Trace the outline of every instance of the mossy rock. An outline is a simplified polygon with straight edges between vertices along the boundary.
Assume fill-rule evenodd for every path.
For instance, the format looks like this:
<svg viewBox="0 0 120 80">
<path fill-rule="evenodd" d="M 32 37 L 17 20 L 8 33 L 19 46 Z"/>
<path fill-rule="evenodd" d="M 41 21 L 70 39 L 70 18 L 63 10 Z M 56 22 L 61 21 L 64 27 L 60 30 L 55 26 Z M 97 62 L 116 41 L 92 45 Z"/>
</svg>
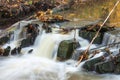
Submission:
<svg viewBox="0 0 120 80">
<path fill-rule="evenodd" d="M 101 62 L 105 61 L 104 60 L 103 57 L 97 57 L 99 58 L 95 58 L 91 60 L 85 62 L 83 66 L 83 68 L 89 71 L 94 71 L 95 69 L 95 64 Z"/>
<path fill-rule="evenodd" d="M 84 31 L 79 31 L 79 36 L 81 36 L 83 38 L 88 40 L 89 42 L 92 41 L 93 38 L 96 34 L 96 32 L 87 31 L 83 30 Z M 93 44 L 101 44 L 102 42 L 104 33 L 99 33 L 98 37 L 94 40 Z"/>
<path fill-rule="evenodd" d="M 107 73 L 114 73 L 114 71 L 116 67 L 116 64 L 115 66 L 114 61 L 109 61 L 105 62 L 102 62 L 95 65 L 95 71 L 102 74 Z"/>
<path fill-rule="evenodd" d="M 58 57 L 64 59 L 69 59 L 72 55 L 73 51 L 78 47 L 80 46 L 79 43 L 80 42 L 76 42 L 73 40 L 66 40 L 62 41 L 59 45 L 58 51 L 57 54 L 58 52 L 57 56 Z"/>
</svg>

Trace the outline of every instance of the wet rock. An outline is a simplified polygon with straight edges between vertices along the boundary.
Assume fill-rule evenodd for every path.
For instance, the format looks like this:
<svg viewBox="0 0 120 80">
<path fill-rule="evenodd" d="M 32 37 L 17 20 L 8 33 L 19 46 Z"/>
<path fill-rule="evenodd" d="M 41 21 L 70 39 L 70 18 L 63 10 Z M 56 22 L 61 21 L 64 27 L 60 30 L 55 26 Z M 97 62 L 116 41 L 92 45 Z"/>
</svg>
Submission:
<svg viewBox="0 0 120 80">
<path fill-rule="evenodd" d="M 11 51 L 11 55 L 15 55 L 20 54 L 21 48 L 22 47 L 17 47 L 19 48 L 15 48 Z"/>
<path fill-rule="evenodd" d="M 18 54 L 20 54 L 22 48 L 21 47 L 20 45 L 17 49 Z"/>
<path fill-rule="evenodd" d="M 8 42 L 10 39 L 9 35 L 7 35 L 1 38 L 0 39 L 0 45 L 2 45 Z"/>
<path fill-rule="evenodd" d="M 11 48 L 9 45 L 6 49 L 4 49 L 3 57 L 4 56 L 8 56 L 10 52 Z"/>
<path fill-rule="evenodd" d="M 46 23 L 42 25 L 42 27 L 46 32 L 47 33 L 53 32 L 52 31 L 52 30 L 47 23 Z"/>
<path fill-rule="evenodd" d="M 115 73 L 114 71 L 115 74 L 120 74 L 120 63 L 118 63 L 115 69 Z"/>
<path fill-rule="evenodd" d="M 94 25 L 89 25 L 82 28 L 79 32 L 79 36 L 80 36 L 88 40 L 89 41 L 91 41 L 96 34 L 100 27 L 100 25 L 98 24 Z M 97 37 L 94 41 L 93 44 L 101 44 L 103 40 L 104 35 L 106 32 L 115 30 L 114 27 L 111 27 L 106 25 L 102 27 Z"/>
<path fill-rule="evenodd" d="M 33 44 L 33 40 L 32 36 L 31 36 L 27 37 L 27 38 L 22 40 L 21 43 L 21 48 L 27 47 Z"/>
<path fill-rule="evenodd" d="M 101 62 L 105 61 L 104 58 L 105 57 L 100 56 L 102 57 L 95 58 L 91 60 L 85 62 L 83 66 L 83 68 L 89 71 L 94 71 L 95 69 L 95 64 Z"/>
<path fill-rule="evenodd" d="M 28 51 L 28 53 L 32 53 L 33 49 L 32 49 Z"/>
<path fill-rule="evenodd" d="M 39 31 L 38 26 L 40 25 L 34 24 L 27 24 L 29 25 L 25 26 L 27 29 L 27 33 L 26 31 L 27 38 L 22 40 L 21 43 L 21 48 L 26 47 L 27 47 L 34 44 L 36 38 L 39 33 Z"/>
<path fill-rule="evenodd" d="M 2 56 L 4 52 L 4 49 L 0 47 L 0 55 Z"/>
<path fill-rule="evenodd" d="M 11 55 L 16 55 L 16 50 L 18 49 L 15 48 L 11 51 Z"/>
<path fill-rule="evenodd" d="M 115 60 L 117 62 L 115 63 L 120 63 L 120 55 L 118 55 Z"/>
<path fill-rule="evenodd" d="M 79 42 L 75 42 L 74 40 L 65 40 L 63 41 L 59 44 L 59 45 L 57 57 L 58 57 L 64 60 L 65 59 L 69 59 L 72 55 L 73 51 L 77 48 L 80 47 Z"/>
<path fill-rule="evenodd" d="M 79 31 L 79 36 L 80 36 L 88 40 L 89 41 L 91 41 L 96 34 L 96 32 L 84 31 Z M 101 44 L 103 39 L 103 34 L 101 33 L 99 33 L 98 37 L 94 40 L 93 44 Z"/>
<path fill-rule="evenodd" d="M 114 73 L 114 71 L 116 66 L 114 62 L 115 61 L 107 61 L 105 62 L 97 63 L 95 66 L 95 71 L 102 74 L 107 73 Z"/>
</svg>

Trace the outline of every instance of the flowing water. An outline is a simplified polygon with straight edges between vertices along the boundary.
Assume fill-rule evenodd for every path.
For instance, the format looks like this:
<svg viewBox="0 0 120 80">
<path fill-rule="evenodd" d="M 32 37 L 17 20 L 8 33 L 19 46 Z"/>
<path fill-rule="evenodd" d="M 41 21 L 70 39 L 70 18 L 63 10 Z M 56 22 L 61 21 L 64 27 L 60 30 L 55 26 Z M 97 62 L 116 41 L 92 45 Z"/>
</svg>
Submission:
<svg viewBox="0 0 120 80">
<path fill-rule="evenodd" d="M 106 74 L 101 75 L 94 72 L 85 72 L 81 67 L 84 62 L 83 62 L 77 67 L 75 66 L 77 62 L 73 60 L 70 60 L 63 62 L 56 61 L 57 50 L 58 48 L 59 43 L 63 40 L 66 40 L 73 39 L 75 31 L 74 30 L 67 34 L 63 34 L 57 33 L 57 32 L 54 28 L 54 32 L 50 33 L 45 33 L 45 32 L 41 30 L 35 41 L 34 45 L 26 48 L 23 48 L 21 52 L 23 53 L 23 55 L 15 56 L 4 57 L 0 57 L 0 80 L 120 80 L 120 79 L 119 75 L 108 74 L 104 75 Z M 7 44 L 2 47 L 4 47 L 8 46 L 8 45 L 12 47 L 12 50 L 15 46 L 19 45 L 19 42 L 18 42 L 20 38 L 25 38 L 24 35 L 20 36 L 17 35 L 21 35 L 21 30 L 22 32 L 23 28 L 22 26 L 24 26 L 27 24 L 22 24 L 14 33 L 15 37 L 14 40 Z M 89 43 L 87 40 L 85 40 L 78 36 L 77 30 L 76 35 L 76 40 L 80 43 L 82 47 L 79 49 L 85 49 L 86 47 Z M 32 54 L 27 54 L 27 53 L 30 49 L 34 49 L 33 50 Z M 93 47 L 95 47 L 94 44 Z"/>
<path fill-rule="evenodd" d="M 120 31 L 120 30 L 115 30 L 117 31 L 106 32 L 103 39 L 103 43 L 101 44 L 105 45 L 109 44 L 116 43 L 120 42 L 120 33 L 119 35 Z M 118 33 L 118 35 L 113 34 L 115 33 Z"/>
</svg>

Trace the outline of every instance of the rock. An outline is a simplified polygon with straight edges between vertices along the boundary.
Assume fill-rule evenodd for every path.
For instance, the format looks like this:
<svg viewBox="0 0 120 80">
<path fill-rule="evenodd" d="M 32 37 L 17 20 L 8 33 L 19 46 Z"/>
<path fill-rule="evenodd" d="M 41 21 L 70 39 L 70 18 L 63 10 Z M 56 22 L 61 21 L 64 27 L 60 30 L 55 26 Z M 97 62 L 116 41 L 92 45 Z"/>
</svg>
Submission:
<svg viewBox="0 0 120 80">
<path fill-rule="evenodd" d="M 27 29 L 27 33 L 26 31 L 27 35 L 27 38 L 22 40 L 21 43 L 21 48 L 26 47 L 27 47 L 34 44 L 36 38 L 39 33 L 39 31 L 38 26 L 40 25 L 34 24 L 27 24 L 29 25 L 25 26 Z"/>
<path fill-rule="evenodd" d="M 89 41 L 91 41 L 96 34 L 100 27 L 100 24 L 95 24 L 97 25 L 89 25 L 82 28 L 81 29 L 79 32 L 79 36 L 80 36 L 88 40 Z M 94 41 L 93 43 L 96 44 L 101 44 L 103 40 L 104 35 L 106 32 L 115 30 L 114 27 L 109 27 L 111 26 L 104 25 L 101 29 L 97 37 Z"/>
<path fill-rule="evenodd" d="M 115 60 L 117 62 L 115 63 L 120 63 L 120 55 L 118 55 Z"/>
<path fill-rule="evenodd" d="M 47 33 L 53 32 L 52 31 L 52 30 L 47 23 L 45 24 L 43 24 L 42 27 L 46 32 Z"/>
<path fill-rule="evenodd" d="M 95 69 L 95 64 L 101 62 L 105 61 L 103 60 L 105 59 L 101 56 L 102 57 L 95 58 L 91 60 L 85 62 L 83 66 L 83 68 L 89 71 L 94 71 Z"/>
<path fill-rule="evenodd" d="M 79 43 L 80 42 L 74 42 L 74 40 L 66 40 L 62 41 L 59 45 L 58 51 L 57 54 L 58 52 L 57 57 L 58 57 L 62 59 L 69 59 L 72 55 L 73 51 L 78 47 L 80 46 Z"/>
<path fill-rule="evenodd" d="M 112 61 L 108 61 L 95 64 L 95 71 L 102 74 L 107 73 L 114 73 L 114 72 L 116 65 L 115 66 L 113 59 Z"/>
<path fill-rule="evenodd" d="M 28 53 L 32 53 L 33 49 L 32 49 L 28 51 Z"/>
<path fill-rule="evenodd" d="M 14 48 L 11 52 L 11 55 L 16 55 L 17 54 L 16 50 L 18 49 Z"/>
<path fill-rule="evenodd" d="M 115 72 L 113 73 L 120 74 L 120 63 L 118 63 L 115 69 Z"/>
<path fill-rule="evenodd" d="M 4 49 L 0 47 L 0 55 L 2 56 L 4 52 Z"/>
<path fill-rule="evenodd" d="M 23 39 L 21 42 L 21 48 L 27 47 L 33 44 L 32 36 L 29 36 L 27 39 Z"/>
<path fill-rule="evenodd" d="M 89 40 L 87 41 L 91 41 L 96 34 L 96 32 L 84 31 L 79 31 L 79 36 L 81 36 L 83 38 Z M 102 33 L 99 33 L 98 37 L 94 40 L 93 44 L 101 44 L 102 43 L 103 35 Z"/>
<path fill-rule="evenodd" d="M 20 54 L 21 50 L 21 46 L 20 45 L 17 49 L 18 54 Z"/>
<path fill-rule="evenodd" d="M 0 39 L 0 45 L 2 45 L 8 42 L 10 38 L 7 34 L 6 36 L 5 36 L 1 38 Z"/>
<path fill-rule="evenodd" d="M 9 45 L 6 49 L 4 49 L 3 57 L 4 56 L 8 56 L 10 52 L 11 48 Z"/>
<path fill-rule="evenodd" d="M 11 51 L 11 55 L 15 55 L 20 54 L 21 48 L 21 46 L 17 48 L 15 48 Z"/>
</svg>

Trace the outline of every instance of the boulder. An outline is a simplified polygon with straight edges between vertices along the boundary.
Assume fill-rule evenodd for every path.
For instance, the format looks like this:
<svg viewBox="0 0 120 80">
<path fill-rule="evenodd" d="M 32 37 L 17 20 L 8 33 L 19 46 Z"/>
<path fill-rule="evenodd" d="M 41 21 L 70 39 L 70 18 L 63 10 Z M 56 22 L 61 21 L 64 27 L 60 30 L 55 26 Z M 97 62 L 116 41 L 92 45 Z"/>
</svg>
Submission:
<svg viewBox="0 0 120 80">
<path fill-rule="evenodd" d="M 21 42 L 21 48 L 27 47 L 33 44 L 32 36 L 30 37 L 29 37 L 25 39 L 24 38 Z"/>
<path fill-rule="evenodd" d="M 105 61 L 104 60 L 104 57 L 100 56 L 102 57 L 95 58 L 85 62 L 83 66 L 84 69 L 90 71 L 94 71 L 95 69 L 95 64 L 101 62 Z"/>
<path fill-rule="evenodd" d="M 6 49 L 4 49 L 3 57 L 4 56 L 8 56 L 10 52 L 11 48 L 9 45 Z"/>
<path fill-rule="evenodd" d="M 114 73 L 119 74 L 120 74 L 120 63 L 118 63 L 115 69 Z"/>
<path fill-rule="evenodd" d="M 20 45 L 17 49 L 18 54 L 20 54 L 22 48 L 21 47 Z"/>
<path fill-rule="evenodd" d="M 78 47 L 80 47 L 79 42 L 75 42 L 74 40 L 66 40 L 62 41 L 59 45 L 58 51 L 57 54 L 58 52 L 57 57 L 58 57 L 62 59 L 69 59 L 72 55 L 73 51 Z"/>
<path fill-rule="evenodd" d="M 20 45 L 17 49 L 16 47 L 11 51 L 11 55 L 15 55 L 20 54 L 21 50 L 21 46 Z"/>
<path fill-rule="evenodd" d="M 104 74 L 105 73 L 114 73 L 114 71 L 116 67 L 116 66 L 113 60 L 109 61 L 108 61 L 95 64 L 95 71 L 98 73 Z"/>
<path fill-rule="evenodd" d="M 16 55 L 17 51 L 16 53 L 16 48 L 15 48 L 11 51 L 11 55 Z"/>
<path fill-rule="evenodd" d="M 2 45 L 8 42 L 10 38 L 7 34 L 6 36 L 0 38 L 0 45 Z"/>
<path fill-rule="evenodd" d="M 79 31 L 79 36 L 81 36 L 83 38 L 89 40 L 87 41 L 91 41 L 96 34 L 96 32 L 87 31 L 83 30 L 84 31 Z M 102 42 L 103 36 L 104 34 L 103 33 L 99 33 L 98 37 L 94 40 L 93 44 L 101 44 Z"/>
</svg>

